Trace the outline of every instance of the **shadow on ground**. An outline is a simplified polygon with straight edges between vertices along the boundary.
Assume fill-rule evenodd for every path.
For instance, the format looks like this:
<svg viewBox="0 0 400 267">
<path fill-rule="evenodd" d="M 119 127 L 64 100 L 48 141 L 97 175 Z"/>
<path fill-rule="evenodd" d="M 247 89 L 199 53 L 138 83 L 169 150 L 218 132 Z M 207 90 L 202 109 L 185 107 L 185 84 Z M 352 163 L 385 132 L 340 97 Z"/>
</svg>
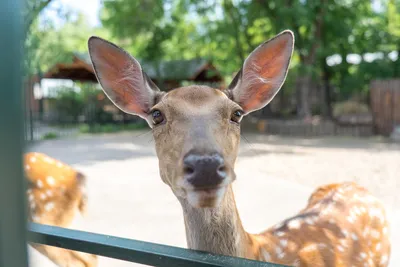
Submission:
<svg viewBox="0 0 400 267">
<path fill-rule="evenodd" d="M 264 144 L 269 143 L 275 145 L 289 146 L 312 147 L 316 148 L 351 149 L 367 149 L 375 151 L 389 150 L 400 151 L 400 144 L 393 143 L 382 137 L 362 137 L 358 138 L 346 137 L 332 137 L 314 138 L 291 137 L 267 135 L 253 133 L 244 131 L 242 134 L 242 143 L 243 141 L 252 145 Z"/>
<path fill-rule="evenodd" d="M 150 132 L 144 132 L 142 133 L 125 133 L 90 136 L 84 136 L 38 142 L 28 147 L 26 151 L 39 152 L 43 153 L 69 164 L 91 165 L 100 162 L 132 159 L 147 157 L 152 157 L 156 156 L 152 137 Z"/>
</svg>

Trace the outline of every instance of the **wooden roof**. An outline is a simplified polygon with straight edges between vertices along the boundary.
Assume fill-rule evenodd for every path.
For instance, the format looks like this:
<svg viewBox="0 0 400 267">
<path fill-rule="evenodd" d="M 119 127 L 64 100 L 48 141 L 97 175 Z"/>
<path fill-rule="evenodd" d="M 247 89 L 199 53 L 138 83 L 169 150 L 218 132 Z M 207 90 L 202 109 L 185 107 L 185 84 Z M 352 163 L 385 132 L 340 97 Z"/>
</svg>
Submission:
<svg viewBox="0 0 400 267">
<path fill-rule="evenodd" d="M 73 58 L 72 63 L 58 63 L 48 70 L 43 76 L 43 78 L 64 79 L 69 79 L 74 81 L 91 82 L 97 82 L 92 65 L 84 61 L 76 55 L 74 54 Z"/>
<path fill-rule="evenodd" d="M 205 81 L 219 82 L 223 80 L 222 77 L 210 61 L 199 58 L 198 57 L 197 59 L 185 60 L 163 61 L 159 63 L 149 62 L 145 62 L 141 63 L 143 69 L 149 77 L 155 81 L 161 77 L 165 81 Z M 43 78 L 66 79 L 70 79 L 75 81 L 90 82 L 97 82 L 89 56 L 87 53 L 74 53 L 72 63 L 59 63 L 52 67 L 44 74 Z"/>
</svg>

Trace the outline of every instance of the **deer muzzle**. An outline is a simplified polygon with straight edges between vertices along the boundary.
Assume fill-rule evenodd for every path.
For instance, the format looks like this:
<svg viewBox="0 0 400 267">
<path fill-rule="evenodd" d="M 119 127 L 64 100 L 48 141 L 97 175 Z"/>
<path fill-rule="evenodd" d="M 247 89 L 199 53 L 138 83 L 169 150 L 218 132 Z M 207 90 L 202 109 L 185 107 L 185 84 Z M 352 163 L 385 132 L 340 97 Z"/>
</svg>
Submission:
<svg viewBox="0 0 400 267">
<path fill-rule="evenodd" d="M 183 177 L 188 199 L 193 206 L 202 207 L 212 207 L 218 204 L 225 192 L 226 187 L 230 182 L 227 165 L 226 165 L 223 157 L 219 152 L 199 153 L 194 151 L 187 153 L 183 159 Z"/>
</svg>

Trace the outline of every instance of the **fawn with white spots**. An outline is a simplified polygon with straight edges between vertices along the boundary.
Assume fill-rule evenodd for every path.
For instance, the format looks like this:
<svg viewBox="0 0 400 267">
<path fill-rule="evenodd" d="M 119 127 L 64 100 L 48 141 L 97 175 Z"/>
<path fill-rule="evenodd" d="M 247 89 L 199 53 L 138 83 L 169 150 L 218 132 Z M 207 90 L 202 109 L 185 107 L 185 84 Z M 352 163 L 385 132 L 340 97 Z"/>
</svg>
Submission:
<svg viewBox="0 0 400 267">
<path fill-rule="evenodd" d="M 105 93 L 116 106 L 127 113 L 139 116 L 147 121 L 152 130 L 158 158 L 161 179 L 170 187 L 182 206 L 184 217 L 188 247 L 192 249 L 227 255 L 296 266 L 318 267 L 339 266 L 387 266 L 390 254 L 389 232 L 385 211 L 381 203 L 363 188 L 353 183 L 333 184 L 318 188 L 310 197 L 307 207 L 294 216 L 259 234 L 250 234 L 244 230 L 237 210 L 231 183 L 236 179 L 234 167 L 238 152 L 240 137 L 240 122 L 243 116 L 267 105 L 279 91 L 286 77 L 294 46 L 294 37 L 291 31 L 285 31 L 256 48 L 248 57 L 229 87 L 225 91 L 204 86 L 190 86 L 173 89 L 167 93 L 159 90 L 142 69 L 138 61 L 116 45 L 97 37 L 89 38 L 89 51 L 97 78 Z"/>
<path fill-rule="evenodd" d="M 67 228 L 71 227 L 76 219 L 85 213 L 87 204 L 86 187 L 85 182 L 86 178 L 83 174 L 75 170 L 69 166 L 44 154 L 32 152 L 24 154 L 24 171 L 28 184 L 27 194 L 28 204 L 28 220 L 37 223 Z M 48 246 L 30 243 L 33 247 L 60 267 L 93 267 L 97 266 L 97 256 L 79 252 Z"/>
</svg>

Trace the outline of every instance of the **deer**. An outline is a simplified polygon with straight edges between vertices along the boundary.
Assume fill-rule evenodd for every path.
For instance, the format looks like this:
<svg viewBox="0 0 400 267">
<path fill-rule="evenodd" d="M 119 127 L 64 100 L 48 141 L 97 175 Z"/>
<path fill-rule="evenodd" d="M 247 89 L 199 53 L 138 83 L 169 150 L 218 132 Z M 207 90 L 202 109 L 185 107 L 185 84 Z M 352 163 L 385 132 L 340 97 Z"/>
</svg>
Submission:
<svg viewBox="0 0 400 267">
<path fill-rule="evenodd" d="M 88 202 L 86 191 L 86 176 L 70 166 L 43 153 L 29 152 L 23 155 L 24 171 L 27 183 L 27 189 L 26 193 L 28 202 L 28 221 L 37 223 L 66 228 L 71 228 L 80 218 L 86 214 Z M 31 243 L 31 246 L 58 266 L 63 267 L 93 267 L 97 266 L 97 256 L 80 252 L 49 246 Z"/>
<path fill-rule="evenodd" d="M 120 47 L 100 37 L 92 36 L 88 39 L 88 48 L 94 72 L 105 94 L 115 106 L 124 112 L 144 119 L 148 124 L 153 135 L 161 180 L 170 188 L 182 207 L 188 248 L 204 252 L 301 267 L 362 266 L 386 267 L 390 256 L 389 226 L 383 204 L 366 189 L 353 182 L 322 185 L 312 193 L 305 208 L 292 217 L 286 219 L 260 233 L 254 234 L 245 232 L 236 205 L 232 185 L 236 178 L 234 169 L 240 142 L 240 124 L 244 116 L 266 106 L 280 90 L 286 78 L 294 48 L 294 35 L 290 30 L 286 30 L 256 47 L 245 60 L 241 68 L 227 88 L 222 89 L 199 85 L 181 87 L 165 92 L 161 91 L 143 70 L 138 60 Z"/>
</svg>

